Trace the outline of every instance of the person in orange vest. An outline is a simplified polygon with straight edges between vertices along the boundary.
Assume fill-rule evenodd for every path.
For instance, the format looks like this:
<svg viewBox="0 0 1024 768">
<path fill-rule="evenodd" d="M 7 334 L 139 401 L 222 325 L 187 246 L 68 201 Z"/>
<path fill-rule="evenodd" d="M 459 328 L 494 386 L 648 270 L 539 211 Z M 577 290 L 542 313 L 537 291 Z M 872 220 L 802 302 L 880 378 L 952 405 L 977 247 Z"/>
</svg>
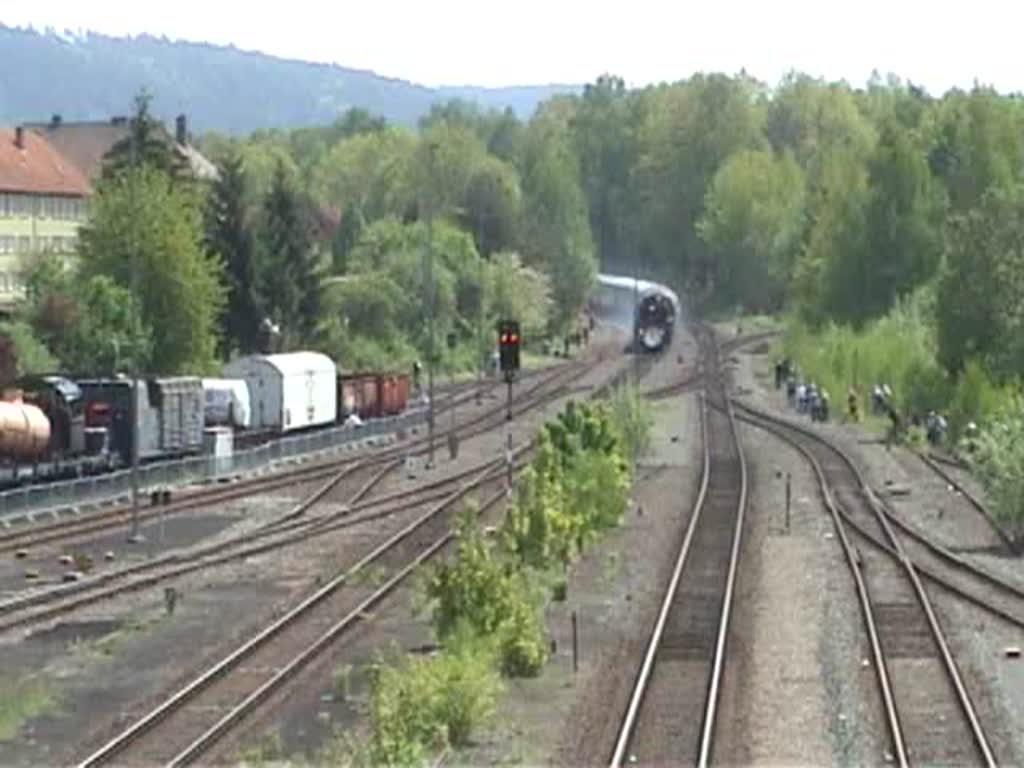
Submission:
<svg viewBox="0 0 1024 768">
<path fill-rule="evenodd" d="M 848 420 L 854 422 L 859 422 L 859 405 L 857 391 L 851 386 L 848 391 Z"/>
</svg>

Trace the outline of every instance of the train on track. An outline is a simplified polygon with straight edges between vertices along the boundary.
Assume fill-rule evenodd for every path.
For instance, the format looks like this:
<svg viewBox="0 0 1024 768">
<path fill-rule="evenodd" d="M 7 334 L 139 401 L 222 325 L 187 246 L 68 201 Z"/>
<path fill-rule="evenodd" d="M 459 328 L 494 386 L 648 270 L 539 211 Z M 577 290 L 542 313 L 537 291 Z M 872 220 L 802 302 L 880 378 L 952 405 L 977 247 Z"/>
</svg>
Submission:
<svg viewBox="0 0 1024 768">
<path fill-rule="evenodd" d="M 78 379 L 60 375 L 25 376 L 0 401 L 0 489 L 98 474 L 130 466 L 136 444 L 140 463 L 197 455 L 213 449 L 213 443 L 230 431 L 232 445 L 251 445 L 296 432 L 348 424 L 357 425 L 364 420 L 397 415 L 405 411 L 410 397 L 410 376 L 391 372 L 341 372 L 329 357 L 313 352 L 245 356 L 224 365 L 221 378 L 175 377 L 144 377 L 135 388 L 130 378 Z M 132 429 L 133 396 L 138 428 Z"/>
<path fill-rule="evenodd" d="M 636 350 L 651 353 L 661 352 L 670 345 L 681 311 L 678 295 L 666 286 L 646 280 L 639 280 L 629 277 L 599 274 L 596 287 L 589 302 L 591 312 L 595 315 L 632 329 L 632 347 Z"/>
</svg>

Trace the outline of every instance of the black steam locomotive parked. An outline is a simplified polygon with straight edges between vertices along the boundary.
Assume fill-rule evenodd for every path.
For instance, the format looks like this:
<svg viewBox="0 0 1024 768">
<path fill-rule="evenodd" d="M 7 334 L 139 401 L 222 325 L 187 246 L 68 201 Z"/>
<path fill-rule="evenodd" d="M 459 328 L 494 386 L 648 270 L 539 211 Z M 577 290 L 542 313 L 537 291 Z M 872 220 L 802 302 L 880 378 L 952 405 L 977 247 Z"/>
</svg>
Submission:
<svg viewBox="0 0 1024 768">
<path fill-rule="evenodd" d="M 17 381 L 22 400 L 0 403 L 0 419 L 4 420 L 0 450 L 4 465 L 0 469 L 0 489 L 30 481 L 59 480 L 99 473 L 130 466 L 134 441 L 131 425 L 132 381 L 127 379 L 97 379 L 76 381 L 60 376 L 29 376 Z M 204 395 L 200 379 L 191 377 L 141 379 L 138 389 L 139 427 L 139 459 L 145 462 L 199 453 L 203 445 L 204 415 Z"/>
</svg>

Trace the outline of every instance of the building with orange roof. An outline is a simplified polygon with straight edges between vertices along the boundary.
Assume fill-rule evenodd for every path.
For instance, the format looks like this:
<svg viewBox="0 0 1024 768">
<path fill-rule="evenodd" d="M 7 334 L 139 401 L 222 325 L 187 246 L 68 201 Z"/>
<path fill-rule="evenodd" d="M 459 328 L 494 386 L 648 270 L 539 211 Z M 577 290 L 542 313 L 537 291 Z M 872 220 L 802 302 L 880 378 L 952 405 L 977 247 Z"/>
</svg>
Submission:
<svg viewBox="0 0 1024 768">
<path fill-rule="evenodd" d="M 80 169 L 68 160 L 37 132 L 19 126 L 14 128 L 0 128 L 0 311 L 8 312 L 24 293 L 24 273 L 34 256 L 46 253 L 72 254 L 76 251 L 78 231 L 87 214 L 87 201 L 92 192 L 91 184 Z"/>
</svg>

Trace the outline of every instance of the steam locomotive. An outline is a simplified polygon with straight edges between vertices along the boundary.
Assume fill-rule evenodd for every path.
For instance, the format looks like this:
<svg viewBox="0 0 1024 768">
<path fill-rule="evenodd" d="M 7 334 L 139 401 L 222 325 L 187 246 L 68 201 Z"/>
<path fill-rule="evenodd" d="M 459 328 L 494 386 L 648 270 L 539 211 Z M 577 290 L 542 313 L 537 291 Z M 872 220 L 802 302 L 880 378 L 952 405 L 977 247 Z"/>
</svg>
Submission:
<svg viewBox="0 0 1024 768">
<path fill-rule="evenodd" d="M 633 347 L 638 350 L 650 353 L 660 352 L 671 344 L 674 329 L 680 313 L 680 304 L 677 294 L 668 287 L 654 282 L 627 277 L 599 274 L 596 288 L 590 300 L 591 311 L 597 316 L 609 321 L 632 329 Z"/>
</svg>

